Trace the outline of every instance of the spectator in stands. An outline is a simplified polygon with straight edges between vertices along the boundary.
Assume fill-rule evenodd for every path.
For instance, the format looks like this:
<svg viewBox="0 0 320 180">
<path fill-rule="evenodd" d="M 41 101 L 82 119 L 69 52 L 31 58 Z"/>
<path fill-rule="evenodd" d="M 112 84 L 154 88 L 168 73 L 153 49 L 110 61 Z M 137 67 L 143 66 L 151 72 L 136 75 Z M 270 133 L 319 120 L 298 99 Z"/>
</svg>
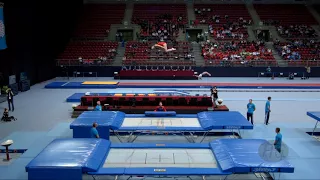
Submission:
<svg viewBox="0 0 320 180">
<path fill-rule="evenodd" d="M 166 108 L 163 106 L 162 102 L 159 102 L 159 106 L 153 111 L 166 111 Z"/>
<path fill-rule="evenodd" d="M 11 105 L 12 107 L 12 111 L 14 111 L 14 104 L 13 99 L 14 95 L 11 89 L 9 88 L 7 91 L 7 98 L 9 111 L 11 111 Z"/>
<path fill-rule="evenodd" d="M 83 63 L 83 60 L 81 56 L 78 58 L 79 63 Z"/>
<path fill-rule="evenodd" d="M 306 79 L 309 79 L 311 72 L 311 68 L 312 67 L 308 66 L 306 68 Z"/>
<path fill-rule="evenodd" d="M 252 99 L 249 99 L 249 103 L 247 105 L 247 119 L 250 123 L 250 118 L 251 120 L 252 126 L 253 124 L 253 114 L 256 109 L 255 106 L 256 105 L 252 103 Z"/>
<path fill-rule="evenodd" d="M 119 33 L 117 31 L 116 36 L 116 41 L 120 41 L 119 37 Z"/>
<path fill-rule="evenodd" d="M 282 138 L 282 134 L 280 133 L 280 129 L 278 126 L 275 130 L 276 134 L 277 134 L 275 138 L 274 146 L 276 150 L 280 153 L 281 153 Z"/>
<path fill-rule="evenodd" d="M 265 123 L 264 121 L 265 125 L 268 125 L 269 123 L 269 119 L 271 110 L 271 106 L 270 101 L 271 103 L 271 97 L 268 97 L 268 99 L 265 106 Z"/>
<path fill-rule="evenodd" d="M 94 122 L 90 131 L 91 137 L 92 138 L 100 138 L 99 134 L 97 129 L 98 125 L 96 122 Z"/>
<path fill-rule="evenodd" d="M 102 111 L 102 109 L 101 102 L 99 101 L 97 101 L 97 104 L 94 110 L 95 111 Z"/>
</svg>

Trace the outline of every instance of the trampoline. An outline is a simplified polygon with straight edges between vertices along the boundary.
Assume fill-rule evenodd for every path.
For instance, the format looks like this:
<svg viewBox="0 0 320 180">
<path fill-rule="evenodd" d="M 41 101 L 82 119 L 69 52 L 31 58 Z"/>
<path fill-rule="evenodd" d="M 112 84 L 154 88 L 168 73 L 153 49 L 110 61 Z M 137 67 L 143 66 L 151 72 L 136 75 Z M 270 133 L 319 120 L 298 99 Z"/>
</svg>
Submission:
<svg viewBox="0 0 320 180">
<path fill-rule="evenodd" d="M 318 125 L 318 123 L 320 120 L 320 112 L 307 112 L 307 115 L 317 121 L 316 122 L 316 123 L 314 127 L 313 131 L 311 135 L 313 136 L 316 129 Z"/>
<path fill-rule="evenodd" d="M 184 114 L 177 114 L 171 111 L 167 112 L 145 112 L 145 114 L 126 114 L 122 112 L 114 111 L 105 111 L 100 112 L 94 111 L 92 112 L 85 112 L 82 114 L 75 120 L 71 124 L 69 128 L 73 130 L 73 138 L 90 138 L 90 130 L 93 122 L 97 122 L 99 124 L 98 129 L 100 137 L 109 140 L 110 135 L 110 131 L 117 136 L 120 142 L 124 142 L 125 140 L 121 134 L 125 134 L 127 138 L 126 142 L 134 142 L 140 135 L 182 135 L 190 142 L 195 143 L 195 134 L 200 134 L 201 137 L 200 142 L 204 140 L 207 135 L 215 130 L 227 130 L 235 133 L 236 130 L 240 136 L 240 129 L 253 129 L 252 124 L 248 122 L 246 118 L 238 112 L 228 111 L 230 112 L 202 112 L 194 115 Z"/>
<path fill-rule="evenodd" d="M 129 176 L 129 178 L 137 176 L 155 177 L 186 176 L 199 176 L 203 179 L 209 176 L 222 176 L 226 178 L 230 175 L 234 174 L 253 173 L 294 173 L 294 167 L 284 159 L 277 162 L 264 161 L 259 154 L 259 148 L 269 141 L 258 139 L 220 139 L 204 144 L 197 143 L 185 144 L 152 144 L 130 143 L 111 144 L 110 141 L 102 139 L 80 139 L 65 139 L 55 140 L 51 143 L 26 166 L 29 180 L 51 180 L 55 179 L 64 180 L 81 180 L 84 173 L 95 177 L 100 176 L 113 176 L 115 180 L 120 176 Z M 275 150 L 271 150 L 265 153 L 279 153 Z"/>
</svg>

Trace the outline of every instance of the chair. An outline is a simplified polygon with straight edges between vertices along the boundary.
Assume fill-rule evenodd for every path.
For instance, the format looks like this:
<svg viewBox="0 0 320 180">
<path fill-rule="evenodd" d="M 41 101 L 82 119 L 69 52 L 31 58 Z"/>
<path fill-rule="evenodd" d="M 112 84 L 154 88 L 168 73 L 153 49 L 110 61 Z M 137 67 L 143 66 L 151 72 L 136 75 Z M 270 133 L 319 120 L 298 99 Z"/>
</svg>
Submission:
<svg viewBox="0 0 320 180">
<path fill-rule="evenodd" d="M 166 105 L 170 106 L 175 104 L 173 104 L 173 99 L 171 98 L 166 98 Z"/>
<path fill-rule="evenodd" d="M 127 100 L 123 97 L 121 97 L 120 99 L 119 97 L 118 105 L 121 106 L 128 104 L 126 101 Z"/>
<path fill-rule="evenodd" d="M 87 102 L 87 98 L 85 97 L 81 97 L 81 106 L 87 106 L 88 105 Z"/>
<path fill-rule="evenodd" d="M 191 98 L 189 102 L 189 105 L 192 106 L 197 106 L 198 104 L 197 98 Z"/>
<path fill-rule="evenodd" d="M 178 104 L 183 106 L 187 105 L 187 102 L 185 98 L 179 98 L 178 100 Z"/>
<path fill-rule="evenodd" d="M 93 97 L 92 106 L 96 106 L 97 105 L 97 101 L 99 101 L 99 98 L 95 97 L 94 99 Z"/>
</svg>

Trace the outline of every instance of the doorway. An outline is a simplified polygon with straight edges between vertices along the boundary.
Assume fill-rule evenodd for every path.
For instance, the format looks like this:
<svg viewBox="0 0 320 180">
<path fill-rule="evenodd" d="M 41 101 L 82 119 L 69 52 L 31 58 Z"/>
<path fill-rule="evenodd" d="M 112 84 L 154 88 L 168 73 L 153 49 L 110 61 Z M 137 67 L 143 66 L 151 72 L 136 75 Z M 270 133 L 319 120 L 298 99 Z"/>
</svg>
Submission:
<svg viewBox="0 0 320 180">
<path fill-rule="evenodd" d="M 269 42 L 271 38 L 270 35 L 270 31 L 268 30 L 257 30 L 256 32 L 258 40 L 261 40 L 265 42 Z"/>
<path fill-rule="evenodd" d="M 120 41 L 124 40 L 125 42 L 130 41 L 134 40 L 133 39 L 133 29 L 118 29 L 117 33 L 120 34 L 121 32 L 122 36 L 122 39 L 120 36 L 119 41 Z"/>
<path fill-rule="evenodd" d="M 186 40 L 190 42 L 193 41 L 197 41 L 197 37 L 199 33 L 201 35 L 202 33 L 202 29 L 187 29 L 186 32 Z M 200 39 L 200 41 L 203 41 L 203 39 Z"/>
</svg>

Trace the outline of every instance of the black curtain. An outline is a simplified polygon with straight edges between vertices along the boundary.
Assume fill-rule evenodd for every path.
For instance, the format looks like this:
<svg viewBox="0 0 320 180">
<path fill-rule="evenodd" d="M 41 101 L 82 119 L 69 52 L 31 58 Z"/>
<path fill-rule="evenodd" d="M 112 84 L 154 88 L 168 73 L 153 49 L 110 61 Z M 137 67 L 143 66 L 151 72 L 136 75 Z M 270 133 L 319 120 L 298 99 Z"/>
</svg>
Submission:
<svg viewBox="0 0 320 180">
<path fill-rule="evenodd" d="M 69 40 L 74 29 L 78 17 L 82 9 L 83 3 L 81 0 L 72 0 L 64 1 L 60 0 L 46 1 L 30 0 L 32 1 L 8 0 L 2 0 L 4 3 L 4 18 L 5 23 L 7 44 L 8 48 L 0 51 L 0 72 L 3 72 L 6 81 L 8 81 L 8 76 L 13 74 L 17 75 L 17 81 L 21 72 L 26 72 L 32 84 L 44 81 L 56 77 L 55 57 L 62 52 Z"/>
</svg>

